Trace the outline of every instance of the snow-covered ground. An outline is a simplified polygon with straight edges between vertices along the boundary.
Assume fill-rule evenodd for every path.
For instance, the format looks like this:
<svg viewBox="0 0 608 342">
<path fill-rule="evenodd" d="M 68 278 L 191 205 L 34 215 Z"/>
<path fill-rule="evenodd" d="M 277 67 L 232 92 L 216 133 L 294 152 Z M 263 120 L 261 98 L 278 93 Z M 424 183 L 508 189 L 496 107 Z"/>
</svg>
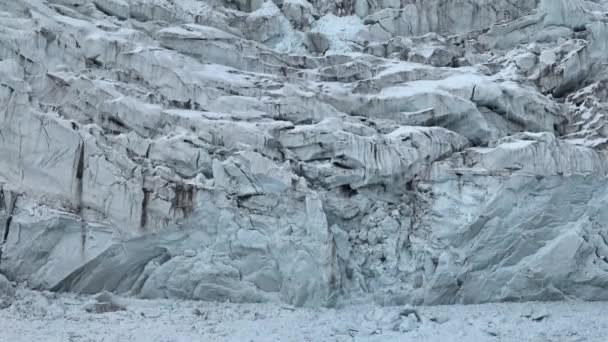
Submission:
<svg viewBox="0 0 608 342">
<path fill-rule="evenodd" d="M 571 302 L 491 304 L 462 306 L 458 305 L 415 308 L 422 320 L 419 324 L 413 313 L 409 317 L 399 314 L 409 309 L 402 307 L 357 306 L 339 309 L 325 309 L 295 308 L 278 304 L 240 304 L 201 302 L 194 301 L 114 299 L 127 310 L 105 313 L 91 313 L 86 310 L 96 300 L 92 297 L 19 290 L 11 306 L 0 310 L 0 341 L 13 342 L 50 341 L 131 341 L 154 342 L 193 341 L 316 341 L 470 341 L 474 342 L 491 341 L 606 341 L 608 334 L 608 305 L 604 302 Z"/>
</svg>

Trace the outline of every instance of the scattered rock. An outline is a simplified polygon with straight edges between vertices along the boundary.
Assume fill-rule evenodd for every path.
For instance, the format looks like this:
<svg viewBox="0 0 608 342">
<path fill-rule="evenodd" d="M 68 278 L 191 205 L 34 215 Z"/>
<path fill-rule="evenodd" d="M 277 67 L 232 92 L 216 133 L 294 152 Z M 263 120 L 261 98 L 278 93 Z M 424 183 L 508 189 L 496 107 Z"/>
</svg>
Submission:
<svg viewBox="0 0 608 342">
<path fill-rule="evenodd" d="M 438 324 L 442 324 L 446 323 L 450 320 L 448 316 L 444 315 L 431 315 L 433 316 L 428 316 L 430 321 Z"/>
<path fill-rule="evenodd" d="M 493 328 L 491 328 L 487 327 L 489 328 L 484 328 L 483 331 L 489 335 L 492 336 L 496 337 L 500 335 L 499 334 L 497 330 Z"/>
<path fill-rule="evenodd" d="M 421 322 L 422 321 L 420 316 L 418 312 L 415 308 L 411 307 L 406 307 L 402 309 L 401 308 L 400 314 L 401 316 L 408 317 L 411 315 L 413 315 L 416 319 L 417 322 Z"/>
<path fill-rule="evenodd" d="M 254 314 L 254 320 L 264 320 L 268 317 L 267 316 L 261 313 L 257 312 L 255 313 Z"/>
<path fill-rule="evenodd" d="M 199 317 L 201 317 L 201 319 L 206 320 L 208 319 L 208 312 L 203 310 L 199 308 L 195 308 L 193 311 L 193 314 Z"/>
<path fill-rule="evenodd" d="M 117 302 L 116 298 L 112 294 L 108 292 L 103 292 L 95 297 L 96 303 L 91 303 L 85 306 L 85 311 L 98 314 L 107 313 L 126 310 L 126 306 L 123 305 Z"/>
<path fill-rule="evenodd" d="M 103 302 L 101 303 L 94 303 L 90 304 L 85 307 L 85 310 L 90 313 L 94 313 L 98 314 L 107 313 L 126 310 L 126 308 L 116 303 L 110 302 Z"/>
<path fill-rule="evenodd" d="M 550 313 L 546 310 L 544 309 L 542 310 L 535 311 L 530 315 L 530 319 L 536 322 L 540 322 L 550 317 Z"/>
</svg>

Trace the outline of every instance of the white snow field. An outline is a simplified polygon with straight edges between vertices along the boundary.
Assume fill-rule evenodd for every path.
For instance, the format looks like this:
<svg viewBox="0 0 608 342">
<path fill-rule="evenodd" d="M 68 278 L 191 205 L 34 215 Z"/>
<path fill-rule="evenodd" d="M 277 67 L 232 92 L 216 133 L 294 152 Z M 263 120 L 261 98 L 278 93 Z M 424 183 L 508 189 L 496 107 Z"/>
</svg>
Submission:
<svg viewBox="0 0 608 342">
<path fill-rule="evenodd" d="M 124 306 L 124 311 L 93 313 L 86 311 L 96 301 L 93 297 L 19 290 L 13 305 L 0 311 L 0 341 L 21 342 L 41 341 L 50 342 L 78 341 L 121 342 L 126 341 L 149 342 L 184 342 L 203 341 L 258 342 L 283 341 L 287 342 L 372 341 L 482 342 L 487 341 L 604 342 L 608 333 L 608 305 L 604 302 L 538 302 L 467 305 L 451 305 L 420 307 L 383 307 L 372 305 L 352 306 L 338 309 L 318 308 L 300 308 L 276 303 L 244 304 L 175 300 L 142 300 L 119 298 L 113 299 Z M 416 317 L 412 310 L 418 312 L 420 323 Z"/>
</svg>

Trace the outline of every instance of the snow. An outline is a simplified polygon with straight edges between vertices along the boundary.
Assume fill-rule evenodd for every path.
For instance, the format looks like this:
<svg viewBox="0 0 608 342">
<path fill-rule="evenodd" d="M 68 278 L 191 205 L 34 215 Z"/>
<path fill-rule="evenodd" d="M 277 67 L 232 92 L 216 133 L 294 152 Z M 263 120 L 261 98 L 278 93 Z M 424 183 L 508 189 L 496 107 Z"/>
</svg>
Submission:
<svg viewBox="0 0 608 342">
<path fill-rule="evenodd" d="M 314 10 L 314 6 L 306 0 L 287 0 L 283 3 L 290 3 L 298 5 L 309 9 Z"/>
<path fill-rule="evenodd" d="M 464 306 L 458 305 L 414 308 L 422 319 L 419 324 L 412 313 L 407 319 L 400 318 L 407 308 L 397 307 L 356 306 L 342 309 L 314 308 L 298 308 L 277 304 L 242 304 L 165 300 L 116 299 L 127 310 L 107 313 L 89 313 L 84 309 L 95 300 L 91 297 L 22 290 L 17 291 L 16 299 L 10 307 L 0 310 L 0 341 L 22 342 L 41 341 L 113 341 L 174 342 L 209 341 L 219 342 L 268 341 L 377 341 L 458 342 L 511 341 L 578 341 L 603 342 L 608 331 L 608 307 L 605 302 L 566 302 L 485 304 Z M 408 324 L 397 324 L 401 320 Z"/>
<path fill-rule="evenodd" d="M 172 27 L 164 28 L 158 31 L 159 36 L 172 37 L 186 39 L 236 39 L 237 37 L 233 35 L 212 27 L 193 24 L 187 24 L 182 27 Z"/>
<path fill-rule="evenodd" d="M 261 7 L 250 14 L 251 17 L 268 17 L 280 15 L 280 9 L 271 1 L 266 1 Z"/>
<path fill-rule="evenodd" d="M 314 23 L 310 31 L 313 32 L 319 32 L 324 34 L 330 39 L 330 49 L 327 53 L 342 53 L 351 52 L 352 50 L 348 43 L 350 42 L 363 43 L 363 39 L 368 35 L 368 28 L 364 25 L 362 20 L 357 16 L 350 16 L 338 17 L 332 14 L 327 14 Z"/>
<path fill-rule="evenodd" d="M 304 34 L 298 31 L 295 31 L 288 27 L 282 31 L 284 31 L 284 35 L 282 39 L 273 47 L 274 50 L 279 52 L 293 54 L 305 54 L 306 50 L 303 44 Z"/>
<path fill-rule="evenodd" d="M 414 71 L 418 69 L 425 69 L 430 70 L 433 68 L 424 64 L 409 62 L 402 62 L 398 63 L 395 63 L 387 67 L 383 70 L 377 74 L 375 78 L 380 78 L 384 76 L 389 76 L 401 72 L 407 72 Z"/>
</svg>

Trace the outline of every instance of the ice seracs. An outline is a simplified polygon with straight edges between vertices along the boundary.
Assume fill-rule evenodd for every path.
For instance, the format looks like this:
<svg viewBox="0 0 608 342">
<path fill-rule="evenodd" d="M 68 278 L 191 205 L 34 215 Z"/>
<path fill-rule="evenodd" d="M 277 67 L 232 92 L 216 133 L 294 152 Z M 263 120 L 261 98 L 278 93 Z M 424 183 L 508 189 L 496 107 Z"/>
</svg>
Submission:
<svg viewBox="0 0 608 342">
<path fill-rule="evenodd" d="M 2 249 L 0 269 L 11 281 L 26 282 L 33 289 L 95 293 L 107 291 L 129 296 L 245 302 L 275 301 L 300 306 L 330 306 L 373 301 L 382 305 L 472 303 L 576 298 L 590 300 L 607 300 L 608 246 L 605 239 L 607 184 L 605 64 L 607 3 L 600 1 L 327 1 L 250 1 L 132 0 L 58 1 L 0 1 L 0 226 Z M 390 326 L 403 331 L 416 328 L 408 317 Z"/>
</svg>

